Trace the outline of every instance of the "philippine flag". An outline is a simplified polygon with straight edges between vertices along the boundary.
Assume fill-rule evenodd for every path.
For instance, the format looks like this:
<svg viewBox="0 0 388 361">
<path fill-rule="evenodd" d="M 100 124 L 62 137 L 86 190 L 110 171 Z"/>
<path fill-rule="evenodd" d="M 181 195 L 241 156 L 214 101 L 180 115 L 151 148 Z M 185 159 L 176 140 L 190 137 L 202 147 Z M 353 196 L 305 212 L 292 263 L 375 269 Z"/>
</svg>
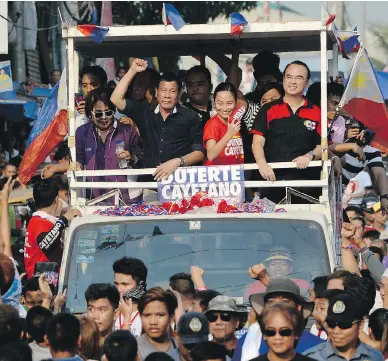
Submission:
<svg viewBox="0 0 388 361">
<path fill-rule="evenodd" d="M 27 148 L 23 157 L 19 170 L 19 179 L 24 185 L 33 177 L 40 165 L 65 137 L 68 132 L 67 109 L 67 95 L 66 72 L 66 67 L 62 73 L 61 79 L 56 85 L 44 103 L 42 108 L 37 118 L 34 123 L 33 128 L 27 141 Z"/>
<path fill-rule="evenodd" d="M 353 31 L 337 31 L 336 35 L 338 44 L 343 57 L 344 58 L 349 59 L 348 54 L 355 53 L 359 50 L 360 46 L 360 44 L 358 40 L 359 35 Z"/>
<path fill-rule="evenodd" d="M 248 23 L 244 16 L 237 12 L 235 12 L 231 14 L 231 34 L 233 35 L 237 34 L 241 34 L 246 26 L 248 25 Z"/>
<path fill-rule="evenodd" d="M 173 26 L 177 31 L 181 29 L 185 24 L 185 23 L 182 17 L 175 7 L 171 4 L 167 3 L 163 3 L 162 16 L 162 20 L 165 26 L 166 25 L 173 25 Z"/>
<path fill-rule="evenodd" d="M 85 24 L 87 25 L 78 25 L 77 28 L 84 35 L 92 40 L 97 43 L 102 43 L 104 40 L 109 30 L 109 28 L 107 27 L 103 27 L 90 24 Z"/>
<path fill-rule="evenodd" d="M 354 64 L 342 99 L 340 105 L 355 118 L 361 122 L 375 133 L 375 136 L 372 145 L 384 152 L 388 150 L 388 115 L 383 96 L 378 84 L 374 70 L 365 48 L 361 48 L 358 54 Z"/>
</svg>

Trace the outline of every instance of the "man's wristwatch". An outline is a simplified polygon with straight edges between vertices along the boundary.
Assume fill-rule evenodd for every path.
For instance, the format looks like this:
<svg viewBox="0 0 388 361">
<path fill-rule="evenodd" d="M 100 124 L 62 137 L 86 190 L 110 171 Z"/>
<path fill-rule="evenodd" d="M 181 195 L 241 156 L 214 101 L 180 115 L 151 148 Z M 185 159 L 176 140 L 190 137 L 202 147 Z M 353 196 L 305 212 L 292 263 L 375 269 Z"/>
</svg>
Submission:
<svg viewBox="0 0 388 361">
<path fill-rule="evenodd" d="M 312 156 L 312 162 L 315 158 L 315 153 L 312 151 L 308 152 L 307 154 Z"/>
<path fill-rule="evenodd" d="M 184 163 L 184 158 L 183 157 L 179 157 L 180 161 L 179 167 L 180 167 L 184 166 L 185 162 Z"/>
</svg>

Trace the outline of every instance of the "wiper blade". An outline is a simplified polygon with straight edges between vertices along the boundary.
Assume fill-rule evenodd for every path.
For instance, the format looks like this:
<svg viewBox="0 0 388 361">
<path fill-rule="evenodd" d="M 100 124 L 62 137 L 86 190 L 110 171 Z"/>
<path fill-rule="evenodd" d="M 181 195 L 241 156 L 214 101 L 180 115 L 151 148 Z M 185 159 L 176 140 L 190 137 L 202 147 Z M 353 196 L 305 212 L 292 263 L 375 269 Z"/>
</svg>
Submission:
<svg viewBox="0 0 388 361">
<path fill-rule="evenodd" d="M 117 246 L 117 242 L 115 241 L 103 241 L 100 246 L 97 247 L 97 251 L 101 252 L 114 247 Z"/>
<path fill-rule="evenodd" d="M 144 239 L 145 236 L 146 238 L 146 235 L 145 235 L 134 237 L 128 234 L 124 241 L 122 241 L 118 243 L 116 243 L 115 248 L 116 249 L 117 249 L 123 245 L 124 243 L 128 242 L 132 242 Z"/>
</svg>

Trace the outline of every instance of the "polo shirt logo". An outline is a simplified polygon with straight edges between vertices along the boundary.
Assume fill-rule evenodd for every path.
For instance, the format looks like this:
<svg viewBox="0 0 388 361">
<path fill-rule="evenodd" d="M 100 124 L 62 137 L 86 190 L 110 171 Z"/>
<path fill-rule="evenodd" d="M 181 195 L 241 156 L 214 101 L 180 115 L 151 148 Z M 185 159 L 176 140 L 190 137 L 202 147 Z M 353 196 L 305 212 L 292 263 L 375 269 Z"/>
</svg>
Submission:
<svg viewBox="0 0 388 361">
<path fill-rule="evenodd" d="M 309 120 L 305 120 L 303 124 L 304 124 L 307 129 L 311 131 L 315 131 L 317 127 L 317 123 L 313 121 Z"/>
</svg>

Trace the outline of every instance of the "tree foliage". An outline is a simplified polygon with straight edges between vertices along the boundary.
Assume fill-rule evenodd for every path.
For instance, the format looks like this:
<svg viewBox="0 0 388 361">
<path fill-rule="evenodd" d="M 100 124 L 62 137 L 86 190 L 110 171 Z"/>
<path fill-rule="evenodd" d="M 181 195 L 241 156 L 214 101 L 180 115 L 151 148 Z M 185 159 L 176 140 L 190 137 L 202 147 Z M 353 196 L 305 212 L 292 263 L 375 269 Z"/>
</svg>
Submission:
<svg viewBox="0 0 388 361">
<path fill-rule="evenodd" d="M 213 20 L 222 14 L 227 19 L 232 12 L 237 12 L 245 10 L 250 10 L 256 8 L 257 3 L 253 1 L 244 2 L 232 1 L 175 1 L 173 4 L 182 16 L 186 23 L 191 24 L 206 24 L 209 20 Z M 162 24 L 162 12 L 163 2 L 149 1 L 116 1 L 112 3 L 112 15 L 114 24 L 127 25 L 147 25 Z M 166 55 L 159 58 L 160 71 L 177 71 L 177 58 Z"/>
<path fill-rule="evenodd" d="M 254 9 L 256 6 L 256 2 L 252 1 L 245 2 L 231 1 L 178 1 L 172 2 L 187 23 L 194 24 L 206 24 L 209 20 L 213 20 L 220 15 L 227 17 L 233 12 Z M 147 1 L 117 1 L 112 3 L 113 22 L 117 24 L 128 25 L 150 25 L 162 23 L 162 12 L 163 2 Z"/>
<path fill-rule="evenodd" d="M 371 27 L 371 30 L 376 39 L 379 46 L 383 51 L 385 54 L 387 58 L 388 56 L 388 27 L 382 26 L 376 26 L 378 25 Z M 385 64 L 381 60 L 377 59 L 372 59 L 374 65 L 378 70 L 382 70 L 384 68 Z"/>
</svg>

